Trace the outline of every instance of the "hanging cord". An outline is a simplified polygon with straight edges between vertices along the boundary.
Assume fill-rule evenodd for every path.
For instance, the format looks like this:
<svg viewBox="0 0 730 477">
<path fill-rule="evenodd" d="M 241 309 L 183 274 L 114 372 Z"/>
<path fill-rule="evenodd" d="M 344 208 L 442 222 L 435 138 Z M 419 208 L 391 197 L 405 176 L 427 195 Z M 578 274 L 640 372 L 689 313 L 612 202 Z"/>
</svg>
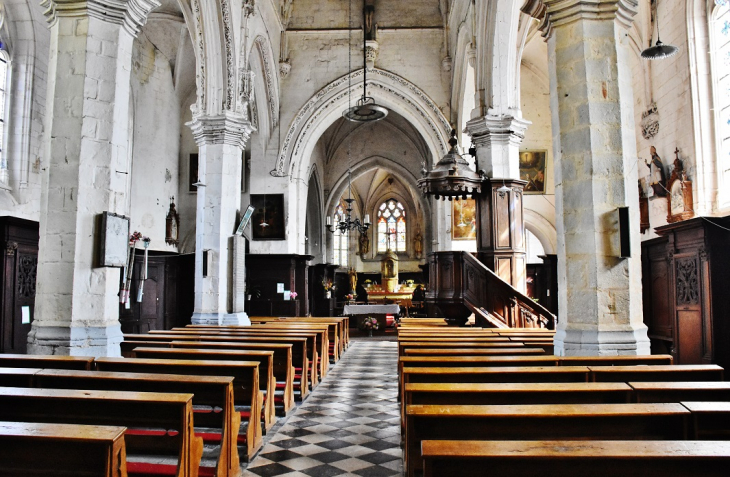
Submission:
<svg viewBox="0 0 730 477">
<path fill-rule="evenodd" d="M 718 224 L 706 217 L 701 217 L 703 220 L 713 225 L 718 228 L 722 229 L 722 230 L 730 232 L 730 228 L 725 227 Z"/>
</svg>

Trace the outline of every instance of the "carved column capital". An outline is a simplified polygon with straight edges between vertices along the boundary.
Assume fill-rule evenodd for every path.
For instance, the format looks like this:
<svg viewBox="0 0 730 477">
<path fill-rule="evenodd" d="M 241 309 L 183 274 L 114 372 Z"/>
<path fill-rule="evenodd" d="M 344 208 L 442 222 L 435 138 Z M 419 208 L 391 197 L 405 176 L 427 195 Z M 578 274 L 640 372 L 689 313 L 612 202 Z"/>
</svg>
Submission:
<svg viewBox="0 0 730 477">
<path fill-rule="evenodd" d="M 250 123 L 243 114 L 230 112 L 226 112 L 222 114 L 213 116 L 195 116 L 192 121 L 186 124 L 191 128 L 196 144 L 200 147 L 207 145 L 220 144 L 224 144 L 236 146 L 244 149 L 247 142 L 253 129 Z"/>
<path fill-rule="evenodd" d="M 487 147 L 493 144 L 508 145 L 519 146 L 524 139 L 527 128 L 532 122 L 521 118 L 515 118 L 511 116 L 492 116 L 488 115 L 483 117 L 473 119 L 467 122 L 466 131 L 471 137 L 473 142 L 476 147 Z"/>
<path fill-rule="evenodd" d="M 137 35 L 146 22 L 149 14 L 153 9 L 160 6 L 160 2 L 156 0 L 41 0 L 41 5 L 44 9 L 44 14 L 49 24 L 53 25 L 59 17 L 77 17 L 90 16 L 111 23 L 121 25 L 133 36 Z"/>
<path fill-rule="evenodd" d="M 554 27 L 570 23 L 580 19 L 615 20 L 627 28 L 632 24 L 633 18 L 638 12 L 638 0 L 526 0 L 522 7 L 521 11 L 541 21 L 539 28 L 545 38 L 550 36 Z"/>
</svg>

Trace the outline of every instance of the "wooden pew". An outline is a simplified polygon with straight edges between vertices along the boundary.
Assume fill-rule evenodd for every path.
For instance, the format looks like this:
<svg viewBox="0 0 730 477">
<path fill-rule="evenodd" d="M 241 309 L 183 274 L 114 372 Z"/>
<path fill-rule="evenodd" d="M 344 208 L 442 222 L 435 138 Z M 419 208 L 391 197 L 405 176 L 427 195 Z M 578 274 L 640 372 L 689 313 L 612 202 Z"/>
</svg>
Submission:
<svg viewBox="0 0 730 477">
<path fill-rule="evenodd" d="M 158 333 L 150 332 L 152 334 L 169 334 L 173 333 L 179 336 L 184 335 L 196 337 L 200 340 L 207 340 L 211 337 L 224 338 L 229 338 L 220 341 L 232 341 L 230 337 L 241 338 L 262 338 L 265 343 L 267 338 L 273 337 L 294 338 L 305 338 L 307 341 L 307 355 L 309 363 L 309 368 L 304 368 L 302 374 L 309 372 L 308 379 L 312 389 L 318 384 L 322 376 L 321 367 L 316 364 L 321 363 L 319 359 L 320 348 L 326 346 L 321 343 L 321 335 L 327 335 L 323 332 L 297 332 L 285 331 L 251 332 L 247 331 L 227 332 L 204 330 L 197 331 L 197 330 L 174 329 L 170 331 Z M 298 372 L 300 368 L 296 368 Z"/>
<path fill-rule="evenodd" d="M 506 348 L 525 347 L 520 343 L 516 343 L 498 338 L 493 341 L 450 341 L 444 342 L 436 340 L 417 341 L 405 340 L 398 341 L 398 356 L 405 356 L 405 349 L 426 348 L 486 348 Z"/>
<path fill-rule="evenodd" d="M 254 350 L 266 350 L 273 351 L 273 370 L 277 392 L 280 391 L 284 394 L 280 397 L 277 394 L 275 403 L 281 403 L 281 415 L 286 415 L 294 406 L 294 378 L 295 372 L 292 359 L 292 345 L 288 343 L 252 343 L 230 342 L 202 342 L 180 341 L 173 341 L 169 343 L 171 348 L 196 349 L 229 350 L 239 350 L 243 351 Z M 149 347 L 145 345 L 143 347 Z"/>
<path fill-rule="evenodd" d="M 653 365 L 651 366 L 589 366 L 591 373 L 590 379 L 595 382 L 620 382 L 643 381 L 651 382 L 666 381 L 723 381 L 723 368 L 716 365 Z"/>
<path fill-rule="evenodd" d="M 684 401 L 680 403 L 692 413 L 690 429 L 690 438 L 700 440 L 730 440 L 730 402 L 714 402 L 706 401 L 702 402 L 692 401 Z"/>
<path fill-rule="evenodd" d="M 67 424 L 0 422 L 0 476 L 38 476 L 51 475 L 59 477 L 127 477 L 126 450 L 124 436 L 126 427 L 98 426 Z"/>
<path fill-rule="evenodd" d="M 131 476 L 151 467 L 157 469 L 174 467 L 172 474 L 178 477 L 197 477 L 203 449 L 202 439 L 194 435 L 193 422 L 192 394 L 177 394 L 107 391 L 16 388 L 0 388 L 0 421 L 43 422 L 78 424 L 124 426 L 128 428 L 124 435 L 128 454 L 174 454 L 178 462 L 177 466 L 165 466 L 161 464 L 142 464 L 127 461 L 127 469 Z M 176 430 L 176 434 L 164 431 L 150 433 L 149 429 Z"/>
<path fill-rule="evenodd" d="M 192 334 L 178 334 L 171 332 L 167 334 L 125 334 L 125 341 L 121 343 L 123 352 L 128 351 L 131 358 L 131 350 L 141 345 L 134 345 L 129 343 L 149 343 L 154 342 L 167 343 L 187 341 L 193 343 L 226 343 L 233 342 L 237 344 L 278 344 L 291 345 L 292 359 L 292 366 L 296 369 L 309 369 L 309 360 L 307 356 L 307 338 L 303 337 L 294 338 L 288 337 L 243 337 L 199 336 Z M 295 394 L 293 398 L 301 400 L 309 395 L 310 373 L 301 373 L 295 377 L 293 384 L 294 391 L 299 391 L 299 395 Z M 156 347 L 173 347 L 165 345 L 156 345 Z M 273 347 L 276 356 L 277 347 Z"/>
<path fill-rule="evenodd" d="M 434 441 L 422 441 L 422 452 L 424 463 L 424 477 L 481 477 L 485 475 L 485 469 L 489 469 L 489 474 L 502 477 L 520 477 L 531 476 L 552 477 L 581 476 L 602 477 L 629 476 L 656 477 L 697 477 L 726 477 L 730 466 L 730 442 L 702 441 L 546 441 L 535 442 L 515 441 Z"/>
<path fill-rule="evenodd" d="M 261 429 L 259 425 L 247 426 L 246 433 L 239 438 L 241 415 L 234 410 L 234 378 L 229 376 L 209 376 L 91 371 L 59 370 L 42 370 L 32 376 L 32 387 L 51 389 L 90 389 L 102 391 L 129 391 L 171 393 L 193 393 L 193 406 L 199 408 L 194 411 L 194 426 L 221 429 L 220 434 L 198 434 L 206 441 L 220 442 L 221 449 L 216 466 L 216 477 L 235 476 L 240 475 L 240 466 L 237 445 L 239 441 L 245 448 L 244 458 L 248 460 L 259 450 L 262 444 Z M 220 412 L 212 411 L 220 408 Z M 205 412 L 201 407 L 207 408 Z"/>
<path fill-rule="evenodd" d="M 174 359 L 191 361 L 210 360 L 234 361 L 255 362 L 259 363 L 259 382 L 260 390 L 264 392 L 264 399 L 262 417 L 264 427 L 268 432 L 276 422 L 274 399 L 276 383 L 273 373 L 273 351 L 264 351 L 256 350 L 250 351 L 238 350 L 188 349 L 179 349 L 145 348 L 135 348 L 133 358 L 150 359 Z"/>
<path fill-rule="evenodd" d="M 263 396 L 259 388 L 259 367 L 258 362 L 200 361 L 194 361 L 167 359 L 98 358 L 94 361 L 97 371 L 166 374 L 176 374 L 202 376 L 222 376 L 234 378 L 234 405 L 247 409 L 240 412 L 240 416 L 248 422 L 249 435 L 255 427 L 261 430 L 261 420 L 263 401 Z M 258 434 L 254 434 L 249 442 L 254 453 L 257 449 Z M 244 458 L 249 459 L 252 455 L 248 454 Z"/>
<path fill-rule="evenodd" d="M 481 347 L 477 348 L 405 348 L 405 356 L 501 356 L 536 356 L 545 355 L 544 349 L 536 348 L 524 348 L 514 347 L 506 348 Z"/>
<path fill-rule="evenodd" d="M 578 382 L 576 383 L 410 383 L 405 386 L 404 397 L 401 408 L 403 427 L 405 423 L 405 410 L 408 405 L 418 404 L 471 405 L 542 404 L 615 404 L 632 402 L 633 389 L 625 383 L 602 383 Z"/>
<path fill-rule="evenodd" d="M 620 356 L 607 356 L 593 357 L 575 356 L 567 357 L 561 356 L 559 362 L 559 366 L 625 366 L 648 365 L 669 365 L 673 364 L 673 359 L 671 355 L 624 355 Z"/>
<path fill-rule="evenodd" d="M 407 476 L 412 477 L 422 470 L 421 441 L 426 440 L 591 440 L 680 440 L 688 438 L 686 428 L 691 413 L 678 403 L 663 404 L 579 404 L 487 405 L 411 405 L 406 408 L 406 441 L 404 450 Z"/>
<path fill-rule="evenodd" d="M 345 316 L 343 317 L 249 317 L 253 323 L 285 323 L 299 322 L 322 323 L 331 323 L 333 322 L 337 324 L 337 333 L 339 340 L 339 350 L 340 356 L 349 345 L 349 317 Z"/>
<path fill-rule="evenodd" d="M 320 325 L 327 324 L 329 331 L 329 349 L 332 362 L 337 362 L 347 346 L 345 329 L 349 322 L 343 317 L 293 317 L 288 319 L 275 317 L 250 317 L 253 326 L 261 326 L 273 328 L 286 328 L 299 323 L 316 324 Z"/>
<path fill-rule="evenodd" d="M 91 369 L 94 357 L 81 357 L 53 355 L 36 355 L 14 354 L 0 354 L 0 367 L 36 368 L 53 369 L 68 369 L 87 370 Z"/>
<path fill-rule="evenodd" d="M 686 401 L 730 401 L 730 382 L 721 381 L 709 382 L 629 382 L 628 384 L 634 391 L 634 401 L 639 403 L 677 402 Z"/>
</svg>

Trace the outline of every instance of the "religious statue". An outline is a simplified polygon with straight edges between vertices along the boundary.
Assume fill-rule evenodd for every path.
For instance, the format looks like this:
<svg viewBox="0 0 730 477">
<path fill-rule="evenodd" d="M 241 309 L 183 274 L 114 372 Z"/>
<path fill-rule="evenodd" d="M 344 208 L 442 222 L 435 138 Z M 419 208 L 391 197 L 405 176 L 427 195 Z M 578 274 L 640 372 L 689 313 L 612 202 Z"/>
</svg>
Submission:
<svg viewBox="0 0 730 477">
<path fill-rule="evenodd" d="M 423 249 L 423 238 L 421 233 L 420 226 L 418 228 L 413 242 L 414 246 L 414 251 L 416 258 L 420 258 L 422 257 Z"/>
<path fill-rule="evenodd" d="M 364 32 L 366 41 L 372 41 L 376 40 L 377 25 L 374 24 L 374 13 L 375 11 L 374 0 L 367 0 L 364 9 Z"/>
<path fill-rule="evenodd" d="M 365 257 L 369 252 L 370 242 L 367 232 L 364 232 L 360 234 L 359 241 L 359 249 L 361 257 Z"/>
<path fill-rule="evenodd" d="M 350 285 L 350 289 L 352 294 L 356 294 L 357 278 L 357 273 L 353 267 L 350 267 L 348 273 Z"/>
<path fill-rule="evenodd" d="M 650 163 L 645 161 L 650 170 L 650 177 L 649 182 L 656 196 L 663 197 L 667 195 L 665 170 L 660 157 L 657 153 L 655 147 L 651 146 L 650 151 L 652 159 Z"/>
</svg>

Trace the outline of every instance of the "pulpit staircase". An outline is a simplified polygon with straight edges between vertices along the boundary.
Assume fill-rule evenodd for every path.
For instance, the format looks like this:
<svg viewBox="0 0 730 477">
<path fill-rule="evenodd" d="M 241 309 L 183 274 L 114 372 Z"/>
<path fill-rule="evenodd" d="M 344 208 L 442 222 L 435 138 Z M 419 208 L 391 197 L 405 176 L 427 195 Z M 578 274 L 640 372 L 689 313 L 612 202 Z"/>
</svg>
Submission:
<svg viewBox="0 0 730 477">
<path fill-rule="evenodd" d="M 435 252 L 429 256 L 429 289 L 425 296 L 428 305 L 438 307 L 446 317 L 447 321 L 454 324 L 464 324 L 470 315 L 474 313 L 477 326 L 493 328 L 538 328 L 555 329 L 556 317 L 551 312 L 505 281 L 471 254 L 467 252 Z"/>
</svg>

